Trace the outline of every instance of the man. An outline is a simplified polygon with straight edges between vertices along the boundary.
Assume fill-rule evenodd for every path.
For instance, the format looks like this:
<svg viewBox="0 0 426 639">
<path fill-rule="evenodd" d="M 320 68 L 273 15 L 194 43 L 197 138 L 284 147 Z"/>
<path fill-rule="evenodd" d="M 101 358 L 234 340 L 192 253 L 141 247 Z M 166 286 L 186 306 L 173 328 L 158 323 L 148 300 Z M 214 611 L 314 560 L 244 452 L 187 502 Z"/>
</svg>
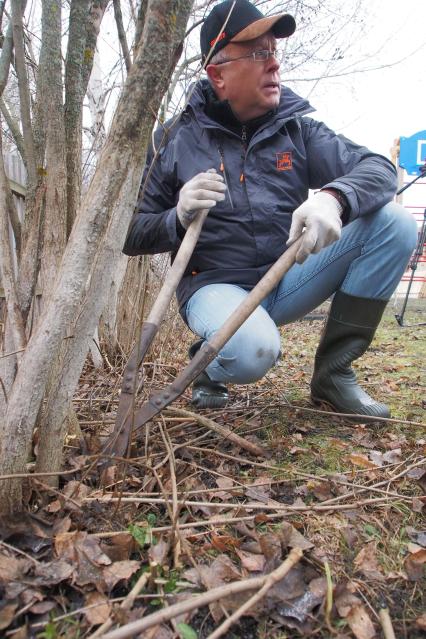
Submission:
<svg viewBox="0 0 426 639">
<path fill-rule="evenodd" d="M 390 416 L 387 406 L 375 400 L 359 387 L 350 364 L 368 349 L 385 307 L 402 275 L 416 243 L 416 227 L 413 217 L 392 201 L 396 188 L 395 170 L 390 161 L 334 133 L 322 123 L 305 116 L 313 110 L 309 103 L 281 84 L 275 41 L 292 35 L 296 22 L 288 13 L 265 18 L 248 0 L 227 0 L 215 6 L 201 28 L 201 52 L 208 78 L 197 83 L 187 106 L 179 118 L 156 131 L 155 142 L 157 157 L 149 156 L 138 206 L 123 250 L 128 255 L 176 251 L 191 221 L 202 209 L 210 209 L 198 243 L 177 292 L 182 315 L 193 332 L 202 338 L 191 347 L 190 356 L 214 334 L 286 248 L 303 234 L 296 263 L 193 384 L 193 402 L 200 408 L 224 406 L 228 397 L 227 383 L 247 384 L 260 379 L 276 362 L 281 348 L 278 327 L 300 318 L 334 294 L 329 317 L 316 354 L 311 389 L 313 400 L 326 403 L 339 412 L 383 417 Z M 320 190 L 308 199 L 309 189 Z"/>
</svg>

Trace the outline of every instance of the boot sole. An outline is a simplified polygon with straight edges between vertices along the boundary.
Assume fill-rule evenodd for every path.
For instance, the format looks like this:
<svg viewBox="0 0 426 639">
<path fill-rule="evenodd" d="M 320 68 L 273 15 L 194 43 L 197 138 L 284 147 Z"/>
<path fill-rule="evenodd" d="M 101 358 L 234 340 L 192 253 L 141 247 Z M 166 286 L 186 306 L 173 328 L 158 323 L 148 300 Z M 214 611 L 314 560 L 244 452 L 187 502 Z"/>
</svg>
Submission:
<svg viewBox="0 0 426 639">
<path fill-rule="evenodd" d="M 210 396 L 210 397 L 201 398 L 191 402 L 194 407 L 198 409 L 217 409 L 224 408 L 228 402 L 228 398 L 220 397 L 218 396 L 214 397 Z"/>
<path fill-rule="evenodd" d="M 339 414 L 340 417 L 351 422 L 357 422 L 368 421 L 370 424 L 375 422 L 380 423 L 385 418 L 377 416 L 363 414 L 353 413 L 347 413 L 337 408 L 332 404 L 326 400 L 315 397 L 311 394 L 311 400 L 312 404 L 325 411 L 329 413 Z"/>
</svg>

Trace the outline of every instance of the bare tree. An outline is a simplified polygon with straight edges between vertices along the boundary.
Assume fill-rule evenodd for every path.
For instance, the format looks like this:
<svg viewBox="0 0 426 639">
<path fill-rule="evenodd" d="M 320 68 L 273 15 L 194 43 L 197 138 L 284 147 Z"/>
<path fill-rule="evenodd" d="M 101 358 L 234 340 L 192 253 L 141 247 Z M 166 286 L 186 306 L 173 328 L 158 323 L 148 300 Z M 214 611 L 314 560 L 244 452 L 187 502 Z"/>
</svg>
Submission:
<svg viewBox="0 0 426 639">
<path fill-rule="evenodd" d="M 75 381 L 69 384 L 62 371 L 60 377 L 69 394 L 73 392 L 87 352 L 87 343 L 94 332 L 111 279 L 114 265 L 108 262 L 111 252 L 123 243 L 138 191 L 148 144 L 158 108 L 179 55 L 191 4 L 190 0 L 149 0 L 140 45 L 118 104 L 107 140 L 101 154 L 98 166 L 79 210 L 53 287 L 36 330 L 29 340 L 10 393 L 1 434 L 0 466 L 3 472 L 14 473 L 24 470 L 30 449 L 32 433 L 45 391 L 52 361 L 58 356 L 65 339 L 71 345 L 62 356 L 63 368 Z M 13 479 L 0 485 L 0 513 L 9 513 L 22 508 L 22 480 Z M 62 429 L 52 431 L 50 441 L 61 447 Z"/>
</svg>

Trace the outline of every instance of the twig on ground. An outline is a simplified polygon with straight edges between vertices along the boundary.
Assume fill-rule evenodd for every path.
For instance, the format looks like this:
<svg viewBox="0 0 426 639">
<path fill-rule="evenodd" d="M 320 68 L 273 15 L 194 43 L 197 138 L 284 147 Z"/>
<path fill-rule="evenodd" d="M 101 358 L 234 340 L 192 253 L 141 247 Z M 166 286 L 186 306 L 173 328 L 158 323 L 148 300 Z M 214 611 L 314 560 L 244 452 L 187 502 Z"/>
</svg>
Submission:
<svg viewBox="0 0 426 639">
<path fill-rule="evenodd" d="M 160 431 L 169 456 L 170 478 L 172 486 L 172 528 L 170 536 L 173 545 L 174 567 L 179 569 L 181 566 L 180 558 L 181 546 L 181 541 L 179 531 L 179 515 L 181 508 L 178 501 L 178 496 L 175 466 L 175 461 L 172 443 L 169 438 L 164 424 L 164 428 L 159 424 Z"/>
<path fill-rule="evenodd" d="M 360 423 L 369 422 L 378 422 L 412 425 L 426 428 L 426 423 L 411 421 L 395 418 L 374 417 L 358 414 L 337 413 L 337 412 L 310 408 L 302 406 L 298 406 L 291 404 L 284 404 L 280 403 L 278 404 L 269 404 L 270 408 L 278 407 L 301 411 L 327 415 L 327 416 L 348 418 L 353 422 L 356 418 Z"/>
<path fill-rule="evenodd" d="M 311 506 L 298 506 L 282 504 L 264 504 L 256 502 L 241 503 L 221 502 L 210 502 L 186 500 L 178 500 L 178 503 L 183 506 L 190 507 L 194 506 L 198 507 L 217 508 L 223 509 L 227 508 L 249 510 L 296 512 L 300 513 L 307 512 L 355 509 L 360 506 L 382 503 L 388 503 L 396 500 L 386 497 L 380 497 L 376 498 L 372 498 L 349 504 L 330 504 L 332 505 L 315 504 Z M 154 504 L 155 503 L 168 505 L 172 504 L 172 500 L 161 498 L 122 497 L 115 498 L 108 495 L 103 498 L 97 498 L 85 497 L 83 501 L 89 502 L 96 501 L 99 503 L 115 503 L 119 502 L 126 503 Z M 411 503 L 413 497 L 399 496 L 398 500 L 406 501 Z"/>
<path fill-rule="evenodd" d="M 144 588 L 147 582 L 150 577 L 150 573 L 146 572 L 141 575 L 131 590 L 121 603 L 120 606 L 121 609 L 127 611 L 131 610 L 137 597 L 142 589 Z M 88 637 L 88 639 L 97 639 L 102 636 L 105 632 L 109 630 L 113 624 L 113 620 L 109 617 L 95 632 Z"/>
<path fill-rule="evenodd" d="M 331 621 L 330 617 L 333 605 L 333 588 L 332 577 L 330 567 L 328 561 L 324 559 L 324 571 L 326 576 L 327 588 L 326 598 L 325 613 L 325 619 L 328 630 L 333 634 L 335 634 L 335 630 L 332 628 Z"/>
<path fill-rule="evenodd" d="M 36 559 L 32 557 L 20 549 L 8 544 L 4 541 L 0 540 L 0 545 L 3 546 L 8 549 L 15 553 L 19 554 L 25 557 L 35 564 L 37 565 L 41 565 L 41 562 L 40 562 Z"/>
<path fill-rule="evenodd" d="M 292 549 L 285 561 L 276 569 L 269 574 L 260 590 L 251 597 L 221 624 L 214 632 L 209 635 L 207 639 L 218 639 L 246 612 L 265 596 L 269 589 L 276 583 L 282 579 L 301 558 L 303 554 L 302 549 L 295 547 L 297 548 Z"/>
<path fill-rule="evenodd" d="M 199 424 L 213 431 L 240 447 L 254 455 L 260 457 L 266 457 L 266 451 L 261 447 L 246 440 L 233 432 L 229 429 L 204 416 L 181 409 L 175 408 L 168 408 L 167 413 L 171 412 L 173 414 L 191 419 L 195 421 Z"/>
<path fill-rule="evenodd" d="M 34 480 L 36 484 L 40 485 L 44 489 L 49 492 L 53 493 L 55 495 L 61 500 L 67 501 L 71 503 L 81 511 L 81 504 L 75 500 L 70 496 L 68 496 L 36 478 Z M 74 489 L 74 494 L 76 491 Z"/>
<path fill-rule="evenodd" d="M 390 616 L 389 610 L 386 606 L 386 608 L 381 608 L 379 612 L 380 623 L 381 623 L 385 639 L 396 639 L 392 623 Z"/>
<path fill-rule="evenodd" d="M 262 588 L 272 573 L 259 577 L 254 577 L 234 582 L 215 588 L 196 596 L 192 597 L 133 622 L 105 634 L 102 639 L 126 639 L 134 636 L 154 626 L 165 622 L 180 615 L 202 607 L 220 599 L 239 593 Z M 296 548 L 290 552 L 288 559 L 292 558 L 292 566 L 300 559 L 302 552 L 300 549 Z M 287 572 L 291 567 L 289 565 Z"/>
<path fill-rule="evenodd" d="M 235 517 L 225 517 L 208 520 L 197 521 L 180 524 L 180 529 L 188 529 L 201 527 L 218 526 L 225 526 L 229 524 L 237 523 L 245 521 L 252 521 L 256 519 L 257 515 L 245 515 L 247 516 Z M 122 530 L 118 531 L 106 531 L 99 533 L 93 533 L 91 536 L 98 538 L 111 538 L 115 536 L 121 535 L 124 533 L 130 534 L 128 530 Z M 164 526 L 152 528 L 149 529 L 152 534 L 170 531 L 172 528 L 171 524 L 168 526 Z M 267 515 L 268 520 L 283 519 L 283 514 L 272 513 Z"/>
<path fill-rule="evenodd" d="M 45 472 L 34 472 L 10 474 L 4 475 L 0 475 L 0 481 L 5 480 L 23 478 L 35 478 L 42 477 L 61 476 L 65 476 L 75 474 L 82 471 L 86 470 L 89 466 L 83 466 L 83 467 L 65 471 Z"/>
</svg>

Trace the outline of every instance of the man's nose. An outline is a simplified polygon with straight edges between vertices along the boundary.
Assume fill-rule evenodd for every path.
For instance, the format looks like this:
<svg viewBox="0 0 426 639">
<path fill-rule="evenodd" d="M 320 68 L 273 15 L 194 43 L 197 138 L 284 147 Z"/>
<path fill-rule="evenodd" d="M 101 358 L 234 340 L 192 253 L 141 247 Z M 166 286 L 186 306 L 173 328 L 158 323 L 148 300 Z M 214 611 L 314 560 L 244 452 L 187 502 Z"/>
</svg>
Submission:
<svg viewBox="0 0 426 639">
<path fill-rule="evenodd" d="M 275 55 L 271 53 L 267 61 L 267 70 L 268 72 L 272 72 L 276 71 L 280 68 L 280 64 L 279 53 L 275 51 Z"/>
</svg>

